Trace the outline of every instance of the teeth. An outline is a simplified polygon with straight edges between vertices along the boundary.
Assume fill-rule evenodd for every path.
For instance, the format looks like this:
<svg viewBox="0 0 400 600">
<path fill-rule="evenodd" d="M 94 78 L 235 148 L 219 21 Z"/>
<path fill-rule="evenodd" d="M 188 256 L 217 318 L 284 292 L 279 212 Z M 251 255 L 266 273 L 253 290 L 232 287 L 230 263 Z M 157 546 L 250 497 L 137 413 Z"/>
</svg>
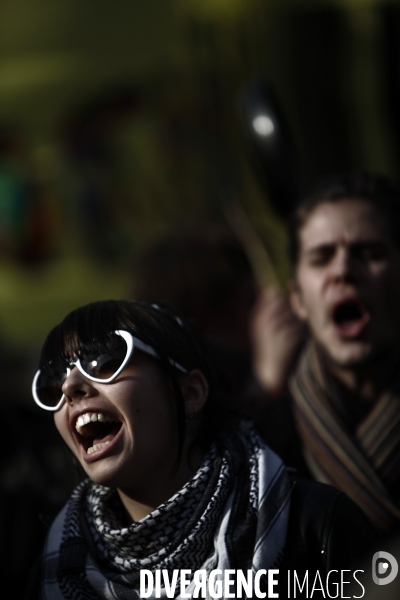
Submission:
<svg viewBox="0 0 400 600">
<path fill-rule="evenodd" d="M 83 414 L 78 417 L 75 424 L 75 428 L 81 435 L 83 427 L 89 423 L 94 422 L 119 422 L 109 417 L 103 413 L 93 413 L 89 412 Z"/>
<path fill-rule="evenodd" d="M 96 444 L 93 446 L 88 448 L 87 450 L 87 454 L 90 454 L 99 449 L 103 447 L 108 445 L 111 442 L 107 441 L 103 443 Z"/>
</svg>

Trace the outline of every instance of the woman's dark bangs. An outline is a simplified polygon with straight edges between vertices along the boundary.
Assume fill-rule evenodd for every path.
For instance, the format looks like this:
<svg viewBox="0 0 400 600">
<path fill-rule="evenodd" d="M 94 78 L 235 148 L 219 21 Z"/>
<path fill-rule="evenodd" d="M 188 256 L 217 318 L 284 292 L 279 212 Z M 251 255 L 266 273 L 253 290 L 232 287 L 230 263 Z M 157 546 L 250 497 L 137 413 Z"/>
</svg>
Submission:
<svg viewBox="0 0 400 600">
<path fill-rule="evenodd" d="M 207 377 L 209 375 L 202 359 L 202 354 L 192 336 L 182 329 L 174 320 L 150 306 L 132 301 L 109 300 L 92 303 L 76 309 L 66 316 L 64 320 L 51 331 L 44 345 L 41 357 L 41 366 L 48 365 L 50 361 L 65 365 L 68 360 L 76 356 L 81 349 L 102 350 L 104 346 L 114 342 L 113 333 L 117 330 L 127 330 L 144 342 L 154 347 L 165 368 L 170 371 L 169 359 L 174 360 L 188 369 L 200 368 Z"/>
<path fill-rule="evenodd" d="M 50 332 L 43 347 L 40 363 L 41 367 L 51 362 L 60 364 L 64 364 L 70 359 L 78 355 L 81 350 L 85 348 L 100 350 L 106 345 L 112 343 L 113 333 L 116 329 L 123 329 L 124 325 L 119 318 L 117 306 L 111 307 L 107 301 L 91 304 L 78 308 L 65 317 L 65 319 Z"/>
</svg>

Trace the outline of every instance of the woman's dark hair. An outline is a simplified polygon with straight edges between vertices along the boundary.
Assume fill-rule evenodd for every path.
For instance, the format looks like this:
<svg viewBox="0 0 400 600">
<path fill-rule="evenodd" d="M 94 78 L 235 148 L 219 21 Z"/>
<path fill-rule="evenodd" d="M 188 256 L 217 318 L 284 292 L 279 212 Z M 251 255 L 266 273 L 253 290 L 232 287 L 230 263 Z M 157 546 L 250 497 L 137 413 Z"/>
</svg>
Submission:
<svg viewBox="0 0 400 600">
<path fill-rule="evenodd" d="M 115 339 L 113 332 L 117 330 L 125 330 L 133 334 L 143 342 L 153 347 L 159 358 L 160 366 L 172 384 L 177 408 L 177 418 L 179 441 L 179 459 L 183 447 L 185 431 L 185 415 L 184 400 L 179 383 L 179 371 L 171 365 L 171 359 L 189 371 L 199 369 L 205 377 L 209 386 L 209 393 L 204 412 L 203 426 L 198 436 L 198 441 L 206 448 L 218 432 L 225 420 L 216 398 L 210 370 L 202 343 L 185 323 L 166 308 L 152 303 L 123 300 L 109 300 L 96 302 L 76 309 L 67 315 L 62 322 L 50 332 L 43 346 L 40 361 L 40 369 L 50 363 L 56 367 L 64 368 L 69 359 L 85 348 L 92 350 L 104 348 L 104 344 L 112 344 Z"/>
<path fill-rule="evenodd" d="M 293 268 L 297 265 L 299 257 L 299 234 L 301 229 L 314 209 L 321 204 L 327 202 L 336 202 L 345 199 L 359 199 L 369 201 L 385 219 L 389 227 L 392 239 L 396 245 L 400 247 L 400 187 L 385 176 L 362 171 L 340 175 L 322 182 L 309 194 L 302 199 L 293 213 L 289 223 L 289 255 Z"/>
</svg>

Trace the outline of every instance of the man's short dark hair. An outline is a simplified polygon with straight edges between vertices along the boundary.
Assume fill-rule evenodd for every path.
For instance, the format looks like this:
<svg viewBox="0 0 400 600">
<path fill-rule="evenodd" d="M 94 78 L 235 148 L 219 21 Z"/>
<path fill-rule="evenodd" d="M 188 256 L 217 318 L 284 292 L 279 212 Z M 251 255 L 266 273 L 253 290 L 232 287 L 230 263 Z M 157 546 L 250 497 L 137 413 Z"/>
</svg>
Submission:
<svg viewBox="0 0 400 600">
<path fill-rule="evenodd" d="M 362 199 L 370 202 L 385 218 L 395 244 L 400 248 L 400 188 L 396 183 L 385 176 L 364 171 L 360 171 L 340 175 L 324 181 L 302 199 L 293 213 L 289 223 L 289 255 L 293 268 L 297 265 L 300 247 L 299 240 L 299 232 L 315 208 L 321 204 L 327 202 L 333 203 L 345 199 Z"/>
</svg>

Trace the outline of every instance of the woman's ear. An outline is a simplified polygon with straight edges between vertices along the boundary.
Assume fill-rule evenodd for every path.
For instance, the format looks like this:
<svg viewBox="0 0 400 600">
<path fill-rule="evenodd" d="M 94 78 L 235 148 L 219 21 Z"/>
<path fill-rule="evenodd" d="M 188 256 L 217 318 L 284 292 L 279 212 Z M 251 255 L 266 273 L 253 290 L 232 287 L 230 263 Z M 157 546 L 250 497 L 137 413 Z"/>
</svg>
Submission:
<svg viewBox="0 0 400 600">
<path fill-rule="evenodd" d="M 181 387 L 185 405 L 185 413 L 188 419 L 189 418 L 195 417 L 198 412 L 202 409 L 207 399 L 209 387 L 207 381 L 201 370 L 196 369 L 189 372 L 181 381 Z"/>
</svg>

